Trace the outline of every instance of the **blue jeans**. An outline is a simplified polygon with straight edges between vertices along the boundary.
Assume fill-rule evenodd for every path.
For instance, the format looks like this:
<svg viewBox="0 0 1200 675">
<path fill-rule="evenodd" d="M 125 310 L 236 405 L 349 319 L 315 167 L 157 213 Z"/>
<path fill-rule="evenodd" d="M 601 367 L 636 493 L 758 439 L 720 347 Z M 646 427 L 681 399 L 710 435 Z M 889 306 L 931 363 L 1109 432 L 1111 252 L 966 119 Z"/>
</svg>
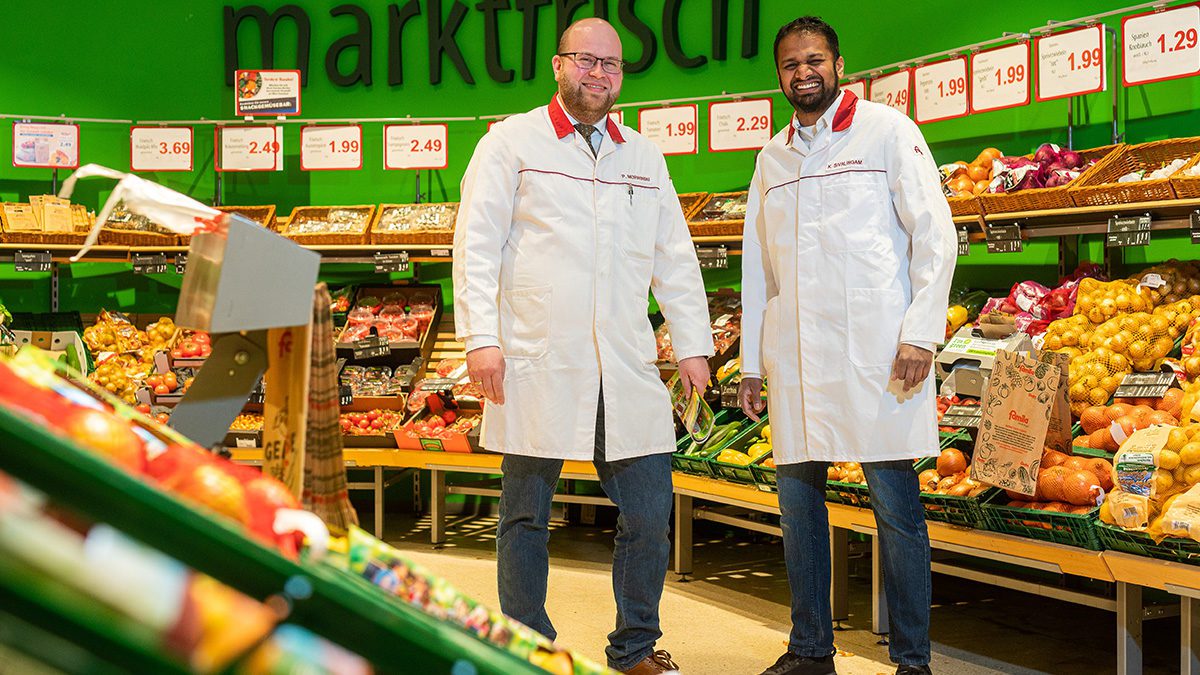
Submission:
<svg viewBox="0 0 1200 675">
<path fill-rule="evenodd" d="M 620 671 L 630 668 L 651 654 L 661 635 L 658 610 L 670 554 L 669 522 L 673 499 L 670 454 L 660 454 L 619 461 L 605 461 L 602 397 L 598 413 L 594 461 L 604 492 L 619 508 L 612 574 L 617 613 L 615 630 L 610 633 L 606 654 L 609 667 Z M 545 610 L 549 565 L 548 546 L 551 500 L 562 469 L 563 460 L 506 454 L 502 463 L 502 491 L 497 539 L 498 586 L 502 612 L 554 640 L 557 634 Z"/>
<path fill-rule="evenodd" d="M 918 481 L 910 460 L 862 463 L 877 524 L 884 574 L 884 586 L 891 624 L 889 655 L 899 665 L 924 665 L 930 662 L 929 622 L 931 598 L 930 549 L 923 507 L 919 500 Z M 792 628 L 788 650 L 801 656 L 821 657 L 834 653 L 830 596 L 830 554 L 828 512 L 825 502 L 827 462 L 809 462 L 776 466 L 786 564 L 791 593 Z"/>
</svg>

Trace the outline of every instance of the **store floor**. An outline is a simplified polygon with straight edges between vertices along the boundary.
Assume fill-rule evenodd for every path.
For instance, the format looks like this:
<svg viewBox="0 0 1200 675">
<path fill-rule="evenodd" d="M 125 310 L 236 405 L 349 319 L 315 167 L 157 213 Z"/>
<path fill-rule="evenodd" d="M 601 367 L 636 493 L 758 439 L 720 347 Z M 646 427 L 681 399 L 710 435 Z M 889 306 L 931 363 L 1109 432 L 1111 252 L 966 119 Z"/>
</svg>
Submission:
<svg viewBox="0 0 1200 675">
<path fill-rule="evenodd" d="M 696 522 L 695 575 L 686 583 L 670 572 L 661 609 L 664 632 L 660 647 L 670 650 L 686 675 L 759 673 L 785 650 L 788 625 L 788 591 L 779 539 L 710 523 Z M 971 675 L 987 673 L 1102 673 L 1115 671 L 1115 616 L 1110 612 L 936 574 L 932 616 L 933 668 L 936 673 Z M 552 524 L 549 611 L 562 641 L 601 661 L 615 611 L 608 574 L 613 534 L 611 528 L 570 525 L 558 520 Z M 494 553 L 496 519 L 490 516 L 451 518 L 448 529 L 450 544 L 437 551 L 429 544 L 429 520 L 406 514 L 388 514 L 385 539 L 480 601 L 497 606 Z M 844 675 L 871 675 L 895 672 L 878 637 L 870 632 L 870 559 L 857 546 L 851 551 L 850 618 L 835 636 L 840 653 L 837 671 Z M 1168 618 L 1145 623 L 1145 673 L 1178 673 L 1178 618 Z"/>
</svg>

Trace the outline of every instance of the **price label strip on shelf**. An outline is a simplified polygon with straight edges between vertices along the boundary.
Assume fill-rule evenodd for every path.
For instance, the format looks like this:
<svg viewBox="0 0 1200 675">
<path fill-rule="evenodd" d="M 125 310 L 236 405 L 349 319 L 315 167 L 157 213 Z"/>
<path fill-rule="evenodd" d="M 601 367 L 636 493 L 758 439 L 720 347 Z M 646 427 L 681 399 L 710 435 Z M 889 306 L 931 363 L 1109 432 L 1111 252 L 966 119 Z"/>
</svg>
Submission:
<svg viewBox="0 0 1200 675">
<path fill-rule="evenodd" d="M 300 155 L 301 169 L 307 171 L 334 170 L 361 170 L 363 161 L 362 128 L 358 125 L 345 125 L 343 126 L 305 126 L 301 128 L 301 150 Z"/>
<path fill-rule="evenodd" d="M 971 92 L 970 96 L 971 112 L 976 113 L 998 110 L 1029 104 L 1031 76 L 1029 42 L 1023 42 L 977 53 L 971 58 Z"/>
<path fill-rule="evenodd" d="M 871 80 L 870 89 L 870 100 L 874 102 L 879 103 L 893 107 L 905 114 L 909 115 L 909 105 L 911 74 L 911 70 L 907 69 Z"/>
<path fill-rule="evenodd" d="M 914 118 L 919 123 L 926 123 L 965 116 L 969 111 L 969 103 L 967 69 L 967 61 L 964 56 L 918 67 L 914 71 Z"/>
<path fill-rule="evenodd" d="M 216 132 L 219 151 L 217 171 L 276 171 L 283 169 L 283 135 L 277 126 L 249 126 L 247 127 L 219 127 Z"/>
<path fill-rule="evenodd" d="M 187 264 L 188 255 L 185 253 L 178 253 L 175 258 L 174 265 L 176 273 L 181 275 L 185 273 Z"/>
<path fill-rule="evenodd" d="M 715 246 L 696 245 L 695 247 L 700 269 L 728 269 L 728 251 L 726 245 L 723 244 Z"/>
<path fill-rule="evenodd" d="M 997 225 L 989 226 L 986 230 L 986 243 L 988 253 L 1011 253 L 1023 251 L 1023 242 L 1021 236 L 1020 226 L 1016 224 L 1009 225 Z"/>
<path fill-rule="evenodd" d="M 1190 215 L 1190 224 L 1191 244 L 1200 244 L 1200 211 L 1193 211 Z"/>
<path fill-rule="evenodd" d="M 1177 379 L 1174 372 L 1151 372 L 1149 373 L 1131 373 L 1124 376 L 1113 397 L 1119 398 L 1160 398 L 1164 396 Z"/>
<path fill-rule="evenodd" d="M 192 127 L 155 127 L 133 126 L 130 132 L 131 155 L 130 166 L 132 171 L 192 171 L 194 154 L 194 131 Z"/>
<path fill-rule="evenodd" d="M 982 406 L 976 405 L 950 405 L 937 425 L 944 426 L 962 428 L 978 428 L 982 417 Z"/>
<path fill-rule="evenodd" d="M 664 155 L 696 154 L 698 150 L 697 117 L 697 105 L 684 105 L 659 108 L 646 108 L 639 110 L 638 124 L 640 133 L 658 145 Z"/>
<path fill-rule="evenodd" d="M 362 360 L 386 356 L 391 354 L 389 339 L 378 336 L 372 336 L 353 343 L 353 356 L 354 360 Z"/>
<path fill-rule="evenodd" d="M 50 272 L 52 265 L 52 258 L 49 251 L 30 251 L 16 250 L 14 253 L 15 272 L 34 273 Z"/>
<path fill-rule="evenodd" d="M 736 409 L 740 407 L 740 403 L 738 399 L 738 394 L 740 382 L 738 381 L 725 382 L 720 387 L 720 394 L 721 406 L 724 408 Z"/>
<path fill-rule="evenodd" d="M 969 232 L 964 228 L 957 229 L 958 256 L 968 256 L 970 252 Z"/>
<path fill-rule="evenodd" d="M 161 274 L 167 272 L 167 261 L 166 254 L 162 253 L 133 253 L 132 258 L 133 270 L 135 274 Z"/>
<path fill-rule="evenodd" d="M 410 257 L 407 251 L 386 253 L 378 252 L 374 253 L 374 269 L 375 273 L 408 272 L 410 264 Z"/>
<path fill-rule="evenodd" d="M 451 257 L 451 249 L 433 249 L 429 251 L 430 257 Z"/>
<path fill-rule="evenodd" d="M 842 84 L 841 88 L 846 91 L 852 92 L 860 99 L 867 99 L 867 93 L 866 80 L 856 80 Z"/>
<path fill-rule="evenodd" d="M 1147 215 L 1132 217 L 1113 217 L 1108 220 L 1106 240 L 1106 247 L 1110 248 L 1134 246 L 1144 246 L 1150 244 L 1151 234 L 1151 217 Z"/>
<path fill-rule="evenodd" d="M 709 151 L 716 152 L 761 149 L 770 139 L 773 134 L 772 111 L 772 102 L 768 98 L 728 102 L 720 102 L 709 104 Z"/>
<path fill-rule="evenodd" d="M 1190 4 L 1179 7 L 1124 17 L 1122 21 L 1123 81 L 1126 87 L 1192 76 L 1200 74 L 1200 5 Z"/>
<path fill-rule="evenodd" d="M 1037 38 L 1035 45 L 1037 56 L 1037 101 L 1044 101 L 1099 92 L 1106 88 L 1106 62 L 1107 50 L 1102 25 L 1096 25 Z"/>
<path fill-rule="evenodd" d="M 446 124 L 416 124 L 412 125 L 384 125 L 384 169 L 391 170 L 445 169 L 448 165 L 448 128 Z"/>
</svg>

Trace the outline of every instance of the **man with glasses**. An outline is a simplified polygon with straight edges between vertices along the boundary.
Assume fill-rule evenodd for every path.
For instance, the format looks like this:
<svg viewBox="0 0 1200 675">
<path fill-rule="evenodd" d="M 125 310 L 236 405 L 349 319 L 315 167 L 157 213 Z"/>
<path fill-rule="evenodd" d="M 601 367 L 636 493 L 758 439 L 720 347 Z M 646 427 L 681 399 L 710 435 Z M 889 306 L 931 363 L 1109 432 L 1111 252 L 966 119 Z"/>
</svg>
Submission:
<svg viewBox="0 0 1200 675">
<path fill-rule="evenodd" d="M 652 142 L 607 117 L 622 85 L 621 42 L 611 25 L 601 19 L 584 19 L 566 29 L 552 63 L 559 91 L 548 105 L 498 122 L 480 141 L 464 176 L 453 259 L 456 335 L 466 342 L 468 372 L 486 394 L 481 445 L 505 455 L 497 537 L 498 582 L 502 611 L 553 639 L 558 636 L 545 610 L 549 564 L 547 548 L 552 497 L 565 459 L 593 461 L 605 492 L 619 509 L 612 576 L 618 616 L 606 650 L 608 666 L 621 672 L 648 675 L 677 669 L 668 652 L 654 649 L 661 635 L 658 610 L 669 559 L 669 516 L 672 505 L 671 454 L 675 443 L 669 398 L 656 366 L 657 349 L 647 313 L 651 289 L 667 319 L 685 391 L 706 387 L 713 347 L 703 283 L 695 253 L 663 156 Z"/>
</svg>

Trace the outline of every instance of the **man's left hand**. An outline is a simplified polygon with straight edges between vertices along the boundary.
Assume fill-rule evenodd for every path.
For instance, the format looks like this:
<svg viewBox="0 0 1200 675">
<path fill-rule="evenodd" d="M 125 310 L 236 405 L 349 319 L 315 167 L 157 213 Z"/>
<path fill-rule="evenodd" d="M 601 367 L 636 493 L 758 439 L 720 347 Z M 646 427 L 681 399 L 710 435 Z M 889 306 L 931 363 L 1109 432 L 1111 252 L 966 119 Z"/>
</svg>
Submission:
<svg viewBox="0 0 1200 675">
<path fill-rule="evenodd" d="M 908 344 L 901 344 L 894 361 L 892 371 L 892 379 L 903 381 L 906 389 L 913 389 L 926 379 L 932 366 L 933 353 L 928 350 Z"/>
<path fill-rule="evenodd" d="M 690 397 L 693 387 L 698 388 L 702 394 L 707 387 L 711 376 L 710 368 L 707 357 L 697 356 L 683 359 L 678 362 L 678 369 L 685 396 Z"/>
</svg>

